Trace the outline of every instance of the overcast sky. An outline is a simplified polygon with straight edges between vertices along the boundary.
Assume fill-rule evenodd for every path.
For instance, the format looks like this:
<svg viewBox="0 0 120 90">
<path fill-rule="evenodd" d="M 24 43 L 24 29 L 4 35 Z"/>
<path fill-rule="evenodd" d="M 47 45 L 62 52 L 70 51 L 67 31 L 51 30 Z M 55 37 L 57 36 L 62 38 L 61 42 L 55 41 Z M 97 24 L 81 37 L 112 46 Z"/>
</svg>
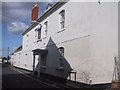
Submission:
<svg viewBox="0 0 120 90">
<path fill-rule="evenodd" d="M 7 25 L 7 27 L 8 31 L 14 34 L 20 34 L 22 32 L 30 25 L 31 21 L 31 10 L 33 6 L 35 3 L 36 2 L 18 2 L 20 3 L 16 2 L 3 2 L 2 5 L 2 17 L 3 21 L 2 23 Z M 40 3 L 39 4 L 39 15 L 40 17 L 45 10 L 47 5 L 47 3 L 43 2 L 42 2 Z M 22 28 L 19 28 L 20 27 Z"/>
<path fill-rule="evenodd" d="M 21 35 L 23 31 L 24 31 L 30 26 L 31 22 L 31 13 L 33 5 L 37 2 L 34 1 L 34 2 L 30 2 L 30 1 L 33 1 L 33 0 L 29 0 L 29 1 L 29 2 L 24 2 L 20 2 L 23 0 L 14 0 L 19 2 L 2 2 L 2 10 L 0 10 L 0 15 L 2 15 L 2 32 L 1 31 L 2 35 L 2 48 L 0 48 L 0 51 L 1 51 L 3 51 L 3 56 L 7 56 L 7 47 L 11 48 L 10 49 L 10 53 L 12 53 L 15 49 L 21 45 L 22 45 L 22 35 Z M 43 14 L 46 9 L 48 3 L 50 2 L 55 3 L 53 2 L 58 0 L 46 0 L 46 2 L 38 2 L 39 8 L 39 17 Z M 0 53 L 0 57 L 1 56 L 1 52 Z M 6 0 L 8 1 L 10 0 Z M 1 41 L 0 43 L 1 45 Z M 2 11 L 2 14 L 1 13 Z"/>
</svg>

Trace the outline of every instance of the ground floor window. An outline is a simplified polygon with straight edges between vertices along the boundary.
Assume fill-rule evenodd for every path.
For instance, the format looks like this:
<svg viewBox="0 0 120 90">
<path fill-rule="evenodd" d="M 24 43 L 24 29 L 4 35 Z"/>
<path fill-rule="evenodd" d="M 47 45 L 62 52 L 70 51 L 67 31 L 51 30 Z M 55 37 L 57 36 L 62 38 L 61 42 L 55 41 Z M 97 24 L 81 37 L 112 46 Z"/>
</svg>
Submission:
<svg viewBox="0 0 120 90">
<path fill-rule="evenodd" d="M 59 67 L 63 67 L 64 65 L 63 61 L 64 59 L 64 47 L 59 47 L 58 51 L 59 49 Z"/>
</svg>

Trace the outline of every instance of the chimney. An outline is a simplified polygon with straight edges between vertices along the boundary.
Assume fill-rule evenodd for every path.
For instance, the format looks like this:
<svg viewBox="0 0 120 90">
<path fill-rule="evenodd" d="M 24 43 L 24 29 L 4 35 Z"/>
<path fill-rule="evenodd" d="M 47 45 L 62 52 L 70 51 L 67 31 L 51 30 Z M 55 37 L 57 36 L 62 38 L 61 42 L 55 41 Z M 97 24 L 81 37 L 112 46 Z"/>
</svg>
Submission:
<svg viewBox="0 0 120 90">
<path fill-rule="evenodd" d="M 38 9 L 39 11 L 38 3 L 37 3 L 33 6 L 32 11 L 32 15 L 31 20 L 32 18 L 32 23 L 36 22 L 38 18 Z"/>
</svg>

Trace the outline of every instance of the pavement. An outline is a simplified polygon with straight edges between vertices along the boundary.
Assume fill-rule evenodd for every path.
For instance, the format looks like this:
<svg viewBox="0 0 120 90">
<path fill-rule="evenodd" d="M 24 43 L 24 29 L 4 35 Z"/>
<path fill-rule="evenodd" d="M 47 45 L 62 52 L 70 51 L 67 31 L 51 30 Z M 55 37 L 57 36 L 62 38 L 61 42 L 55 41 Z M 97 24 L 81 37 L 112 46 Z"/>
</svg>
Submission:
<svg viewBox="0 0 120 90">
<path fill-rule="evenodd" d="M 2 81 L 3 85 L 2 83 L 3 88 L 2 86 L 3 90 L 5 88 L 49 88 L 62 90 L 71 89 L 69 90 L 74 90 L 72 87 L 59 83 L 51 81 L 51 80 L 44 78 L 40 77 L 42 78 L 33 77 L 33 76 L 32 72 L 17 68 L 16 68 L 12 66 L 3 64 L 2 67 L 2 75 L 3 75 L 2 79 L 3 83 Z"/>
<path fill-rule="evenodd" d="M 88 89 L 88 88 L 85 84 L 85 86 L 81 84 L 81 86 L 80 86 L 81 88 L 76 88 L 69 86 L 64 83 L 62 83 L 58 82 L 62 80 L 55 80 L 57 79 L 53 77 L 53 79 L 52 80 L 47 77 L 47 78 L 42 76 L 42 74 L 39 78 L 32 75 L 34 74 L 30 71 L 14 67 L 10 65 L 2 64 L 3 65 L 0 64 L 1 65 L 0 68 L 0 89 L 2 88 L 3 90 L 6 89 L 10 88 L 14 89 L 15 87 L 15 89 L 20 88 L 22 89 L 27 88 L 32 89 L 30 88 L 37 89 L 42 88 L 42 90 L 45 89 L 50 89 L 55 90 L 53 89 L 57 90 L 55 89 L 62 90 L 78 90 L 76 89 L 81 90 L 88 90 Z M 109 86 L 111 85 L 102 85 L 103 86 L 105 87 L 101 87 L 101 85 L 97 85 L 94 85 L 90 88 L 89 89 L 93 90 L 112 90 L 110 89 L 104 88 Z M 2 69 L 1 68 L 2 65 Z M 83 86 L 85 87 L 82 87 Z"/>
</svg>

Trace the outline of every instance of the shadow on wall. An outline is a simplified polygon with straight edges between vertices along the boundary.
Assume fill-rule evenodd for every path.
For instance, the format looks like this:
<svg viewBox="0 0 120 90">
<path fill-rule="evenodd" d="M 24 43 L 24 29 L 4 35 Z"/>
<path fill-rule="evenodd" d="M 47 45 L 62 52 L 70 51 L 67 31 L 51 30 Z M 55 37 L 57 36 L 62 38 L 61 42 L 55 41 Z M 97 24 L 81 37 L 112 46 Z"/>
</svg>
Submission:
<svg viewBox="0 0 120 90">
<path fill-rule="evenodd" d="M 49 51 L 46 53 L 44 53 L 40 52 L 41 55 L 38 57 L 38 62 L 35 68 L 35 71 L 39 72 L 37 71 L 40 70 L 40 73 L 49 75 L 58 77 L 59 78 L 67 79 L 68 78 L 70 73 L 72 69 L 70 65 L 64 56 L 64 51 L 65 51 L 64 47 L 57 47 L 57 46 L 54 41 L 53 41 L 51 37 L 50 38 L 48 42 L 45 50 Z"/>
</svg>

